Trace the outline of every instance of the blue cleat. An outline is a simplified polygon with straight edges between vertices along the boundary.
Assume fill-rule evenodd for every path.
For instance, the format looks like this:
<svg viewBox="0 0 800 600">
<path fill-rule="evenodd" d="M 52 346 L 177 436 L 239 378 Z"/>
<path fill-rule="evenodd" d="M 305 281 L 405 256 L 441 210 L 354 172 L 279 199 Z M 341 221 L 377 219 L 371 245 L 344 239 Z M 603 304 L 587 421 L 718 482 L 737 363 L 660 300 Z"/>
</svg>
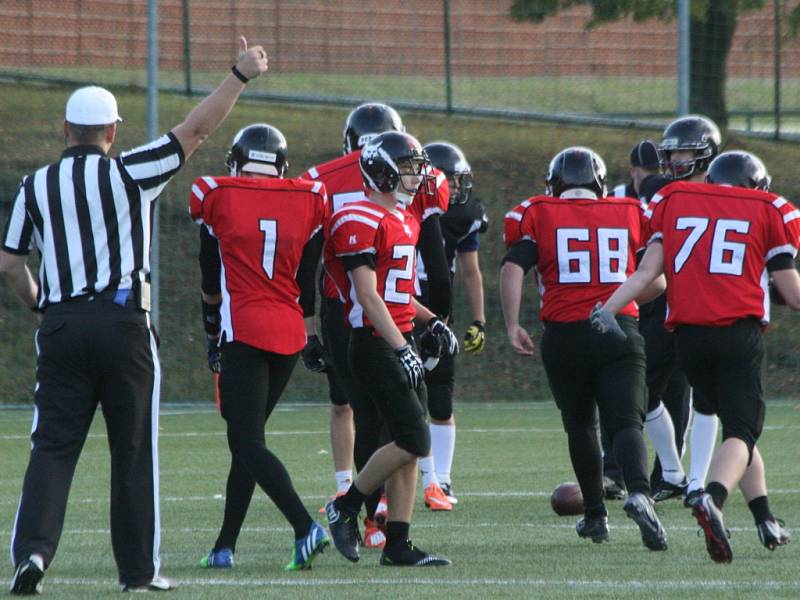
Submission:
<svg viewBox="0 0 800 600">
<path fill-rule="evenodd" d="M 291 571 L 311 569 L 312 563 L 316 556 L 324 551 L 324 548 L 330 545 L 331 541 L 325 529 L 315 522 L 312 522 L 309 532 L 302 538 L 295 540 L 295 545 L 290 563 L 286 565 L 285 570 Z"/>
<path fill-rule="evenodd" d="M 223 548 L 216 551 L 212 549 L 208 554 L 200 560 L 199 566 L 205 568 L 226 569 L 234 567 L 233 552 L 230 548 Z"/>
</svg>

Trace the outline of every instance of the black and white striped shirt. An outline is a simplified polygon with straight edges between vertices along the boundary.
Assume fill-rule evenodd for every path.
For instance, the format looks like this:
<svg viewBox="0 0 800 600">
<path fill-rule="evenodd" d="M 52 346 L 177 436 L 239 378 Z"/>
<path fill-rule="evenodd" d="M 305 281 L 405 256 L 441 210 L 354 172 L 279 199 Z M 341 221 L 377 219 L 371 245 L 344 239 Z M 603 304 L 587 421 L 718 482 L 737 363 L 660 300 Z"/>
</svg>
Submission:
<svg viewBox="0 0 800 600">
<path fill-rule="evenodd" d="M 182 149 L 174 134 L 168 133 L 153 142 L 123 153 L 116 158 L 109 158 L 97 146 L 73 146 L 64 151 L 60 160 L 24 177 L 14 200 L 3 238 L 2 249 L 8 253 L 27 254 L 35 245 L 41 256 L 38 304 L 40 308 L 85 294 L 98 293 L 105 290 L 130 289 L 140 295 L 144 307 L 149 307 L 150 251 L 153 202 L 185 161 Z"/>
</svg>

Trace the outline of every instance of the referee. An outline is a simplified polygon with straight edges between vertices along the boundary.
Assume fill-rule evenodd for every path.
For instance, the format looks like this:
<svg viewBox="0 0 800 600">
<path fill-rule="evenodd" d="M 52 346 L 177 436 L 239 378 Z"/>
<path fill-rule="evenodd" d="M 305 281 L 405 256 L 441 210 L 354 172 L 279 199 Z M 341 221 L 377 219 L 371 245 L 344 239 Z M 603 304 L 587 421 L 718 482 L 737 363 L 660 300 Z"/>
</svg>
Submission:
<svg viewBox="0 0 800 600">
<path fill-rule="evenodd" d="M 31 451 L 10 545 L 15 569 L 10 593 L 24 596 L 41 592 L 44 571 L 53 560 L 61 535 L 71 478 L 99 402 L 106 422 L 112 464 L 110 510 L 112 546 L 121 584 L 126 591 L 157 591 L 173 589 L 176 584 L 159 576 L 160 514 L 157 440 L 160 373 L 156 337 L 150 322 L 150 242 L 152 205 L 171 177 L 228 115 L 248 80 L 268 70 L 266 52 L 259 46 L 248 49 L 245 39 L 240 37 L 240 54 L 231 74 L 174 129 L 153 142 L 112 158 L 107 155 L 114 141 L 120 120 L 114 95 L 102 88 L 91 86 L 76 90 L 67 101 L 64 134 L 67 147 L 59 160 L 23 178 L 3 235 L 0 268 L 14 291 L 30 309 L 41 313 L 41 324 L 36 334 L 37 374 Z M 34 244 L 42 257 L 38 284 L 26 265 L 26 256 Z"/>
</svg>

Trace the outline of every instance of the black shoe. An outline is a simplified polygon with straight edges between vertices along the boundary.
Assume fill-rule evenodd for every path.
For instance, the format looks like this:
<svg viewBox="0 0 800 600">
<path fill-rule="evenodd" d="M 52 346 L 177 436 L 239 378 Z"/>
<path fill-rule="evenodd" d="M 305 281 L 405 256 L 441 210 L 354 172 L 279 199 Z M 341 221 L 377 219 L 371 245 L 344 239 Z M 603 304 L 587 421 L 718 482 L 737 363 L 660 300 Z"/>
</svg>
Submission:
<svg viewBox="0 0 800 600">
<path fill-rule="evenodd" d="M 728 563 L 732 561 L 732 549 L 728 537 L 728 533 L 724 525 L 722 513 L 715 504 L 711 496 L 707 493 L 703 493 L 698 500 L 693 503 L 692 511 L 705 536 L 707 549 L 712 560 L 719 563 Z"/>
<path fill-rule="evenodd" d="M 776 547 L 784 545 L 789 543 L 791 538 L 790 532 L 785 527 L 785 523 L 781 520 L 775 518 L 760 522 L 757 526 L 759 538 L 761 542 L 768 550 L 773 551 Z"/>
<path fill-rule="evenodd" d="M 30 595 L 41 594 L 43 586 L 42 581 L 44 573 L 44 567 L 42 558 L 37 554 L 35 554 L 22 561 L 18 564 L 11 582 L 10 591 L 11 595 Z"/>
<path fill-rule="evenodd" d="M 615 500 L 622 500 L 626 499 L 628 495 L 625 487 L 621 484 L 608 477 L 603 476 L 604 495 L 606 499 Z"/>
<path fill-rule="evenodd" d="M 148 583 L 141 585 L 125 585 L 123 588 L 123 592 L 145 593 L 148 592 L 168 592 L 176 589 L 177 585 L 173 580 L 160 576 L 156 576 Z"/>
<path fill-rule="evenodd" d="M 687 493 L 684 491 L 684 497 L 683 501 L 684 507 L 689 508 L 693 508 L 700 499 L 705 492 L 704 488 L 699 488 Z"/>
<path fill-rule="evenodd" d="M 413 545 L 409 539 L 405 543 L 389 547 L 385 547 L 381 555 L 380 564 L 384 566 L 411 566 L 420 567 L 449 566 L 453 563 L 447 558 L 428 554 L 420 550 Z"/>
<path fill-rule="evenodd" d="M 579 537 L 591 539 L 593 542 L 598 544 L 609 540 L 609 536 L 608 519 L 606 515 L 601 517 L 589 518 L 585 517 L 576 523 L 576 530 Z"/>
<path fill-rule="evenodd" d="M 631 495 L 625 503 L 623 507 L 628 517 L 632 519 L 639 527 L 641 534 L 642 540 L 646 547 L 654 551 L 660 551 L 667 550 L 667 539 L 666 534 L 655 512 L 654 503 L 652 499 L 644 494 L 638 492 Z"/>
<path fill-rule="evenodd" d="M 358 547 L 361 540 L 358 528 L 357 515 L 350 515 L 344 511 L 339 510 L 335 504 L 335 500 L 331 500 L 325 506 L 325 510 L 329 526 L 330 533 L 336 548 L 345 558 L 352 562 L 357 562 L 359 559 L 359 554 Z"/>
<path fill-rule="evenodd" d="M 653 491 L 652 498 L 655 502 L 659 502 L 670 499 L 683 496 L 688 485 L 688 481 L 684 478 L 682 482 L 678 484 L 673 484 L 664 480 L 661 480 Z"/>
</svg>

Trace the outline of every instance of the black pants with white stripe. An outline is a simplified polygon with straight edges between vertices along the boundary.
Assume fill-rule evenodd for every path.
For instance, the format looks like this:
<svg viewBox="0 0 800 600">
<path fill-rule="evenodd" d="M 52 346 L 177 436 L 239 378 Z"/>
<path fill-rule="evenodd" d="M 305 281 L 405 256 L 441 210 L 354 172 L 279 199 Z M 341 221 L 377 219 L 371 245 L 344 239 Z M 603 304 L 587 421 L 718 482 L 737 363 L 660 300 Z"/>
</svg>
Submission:
<svg viewBox="0 0 800 600">
<path fill-rule="evenodd" d="M 105 419 L 111 458 L 111 483 L 110 514 L 112 545 L 121 584 L 138 585 L 147 583 L 158 573 L 160 533 L 158 487 L 158 405 L 160 372 L 155 339 L 149 326 L 149 317 L 131 304 L 120 306 L 105 298 L 84 297 L 48 307 L 36 336 L 38 356 L 32 446 L 12 539 L 12 551 L 15 565 L 34 553 L 42 555 L 46 567 L 53 559 L 61 536 L 67 502 L 75 468 L 99 403 Z"/>
</svg>

